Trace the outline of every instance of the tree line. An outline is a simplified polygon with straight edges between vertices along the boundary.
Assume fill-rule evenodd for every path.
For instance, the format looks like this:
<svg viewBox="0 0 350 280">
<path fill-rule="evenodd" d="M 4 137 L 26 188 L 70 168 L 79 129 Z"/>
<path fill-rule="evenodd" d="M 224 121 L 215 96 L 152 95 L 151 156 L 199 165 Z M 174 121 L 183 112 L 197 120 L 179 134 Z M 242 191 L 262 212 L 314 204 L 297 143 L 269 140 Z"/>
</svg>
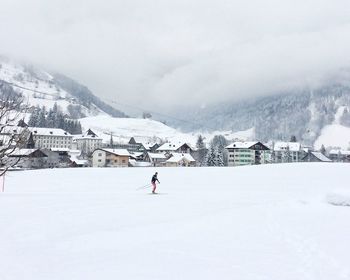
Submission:
<svg viewBox="0 0 350 280">
<path fill-rule="evenodd" d="M 60 109 L 59 107 L 55 102 L 54 107 L 47 111 L 46 106 L 40 107 L 38 105 L 32 113 L 28 123 L 29 127 L 39 127 L 58 128 L 62 129 L 72 134 L 82 134 L 82 128 L 80 122 L 76 120 L 68 119 L 67 118 L 64 113 Z"/>
</svg>

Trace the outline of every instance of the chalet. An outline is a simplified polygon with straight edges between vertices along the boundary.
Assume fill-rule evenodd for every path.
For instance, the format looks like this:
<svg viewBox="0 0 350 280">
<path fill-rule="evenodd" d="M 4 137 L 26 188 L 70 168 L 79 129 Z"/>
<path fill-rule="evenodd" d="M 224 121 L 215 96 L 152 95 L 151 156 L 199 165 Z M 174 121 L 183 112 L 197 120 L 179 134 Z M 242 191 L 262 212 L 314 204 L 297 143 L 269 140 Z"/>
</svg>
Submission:
<svg viewBox="0 0 350 280">
<path fill-rule="evenodd" d="M 273 144 L 272 159 L 275 163 L 292 162 L 297 162 L 301 161 L 305 154 L 304 150 L 302 148 L 300 143 L 298 142 L 277 142 Z"/>
<path fill-rule="evenodd" d="M 165 162 L 167 159 L 166 155 L 162 153 L 156 153 L 146 152 L 144 156 L 144 161 L 151 163 L 151 166 L 160 167 L 160 166 L 164 166 Z"/>
<path fill-rule="evenodd" d="M 247 165 L 260 164 L 267 163 L 265 153 L 270 149 L 260 142 L 235 142 L 225 147 L 228 151 L 228 166 L 234 166 Z"/>
<path fill-rule="evenodd" d="M 192 167 L 196 166 L 196 162 L 192 156 L 188 153 L 171 153 L 170 158 L 165 161 L 165 166 L 170 167 Z"/>
<path fill-rule="evenodd" d="M 170 154 L 175 153 L 185 153 L 189 154 L 193 152 L 195 150 L 188 144 L 183 142 L 179 142 L 177 143 L 165 143 L 158 148 L 157 149 L 156 151 L 162 153 L 166 153 Z"/>
<path fill-rule="evenodd" d="M 92 166 L 95 167 L 128 167 L 130 154 L 129 153 L 126 149 L 109 149 L 97 148 L 92 154 Z"/>
<path fill-rule="evenodd" d="M 138 151 L 148 151 L 153 152 L 160 146 L 159 143 L 161 143 L 161 139 L 156 137 L 149 137 L 137 136 L 133 136 L 135 137 L 131 137 L 128 143 L 128 144 L 133 145 L 137 145 L 138 147 Z"/>
<path fill-rule="evenodd" d="M 332 162 L 332 160 L 327 157 L 320 152 L 315 152 L 311 151 L 307 153 L 306 156 L 301 159 L 301 161 L 306 162 Z"/>
<path fill-rule="evenodd" d="M 73 135 L 73 144 L 74 148 L 82 151 L 83 155 L 90 155 L 95 149 L 103 147 L 102 146 L 102 138 L 98 137 L 99 136 L 90 129 L 88 129 L 84 134 L 78 135 Z"/>
<path fill-rule="evenodd" d="M 8 155 L 9 159 L 14 163 L 16 163 L 16 166 L 21 168 L 30 169 L 35 169 L 42 168 L 46 167 L 47 161 L 47 157 L 48 157 L 44 152 L 39 149 L 16 149 L 15 151 Z"/>
</svg>

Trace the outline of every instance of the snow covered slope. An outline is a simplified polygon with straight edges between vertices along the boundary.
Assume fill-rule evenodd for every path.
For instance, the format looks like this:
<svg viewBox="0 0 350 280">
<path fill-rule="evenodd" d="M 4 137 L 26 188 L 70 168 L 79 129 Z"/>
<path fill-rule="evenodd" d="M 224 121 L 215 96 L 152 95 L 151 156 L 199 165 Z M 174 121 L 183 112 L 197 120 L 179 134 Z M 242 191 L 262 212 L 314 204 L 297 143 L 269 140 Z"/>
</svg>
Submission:
<svg viewBox="0 0 350 280">
<path fill-rule="evenodd" d="M 87 88 L 68 78 L 58 74 L 53 74 L 34 66 L 25 64 L 0 56 L 0 85 L 5 82 L 12 84 L 14 90 L 20 92 L 24 95 L 25 99 L 29 106 L 44 106 L 48 109 L 52 108 L 56 102 L 59 105 L 62 111 L 69 114 L 70 112 L 68 106 L 78 108 L 81 113 L 86 116 L 91 116 L 103 114 L 112 113 L 122 116 L 125 115 L 104 103 L 92 94 Z"/>
<path fill-rule="evenodd" d="M 350 127 L 341 124 L 341 120 L 345 110 L 350 109 L 346 106 L 340 106 L 335 114 L 335 118 L 332 124 L 326 126 L 321 130 L 321 134 L 315 141 L 314 145 L 316 149 L 320 149 L 323 144 L 326 147 L 338 147 L 344 150 L 349 149 L 350 145 Z"/>
<path fill-rule="evenodd" d="M 0 280 L 17 280 L 28 279 L 43 280 L 82 279 L 86 280 L 113 279 L 174 279 L 191 280 L 195 279 L 286 280 L 306 279 L 329 280 L 350 279 L 350 230 L 349 207 L 335 206 L 327 203 L 326 198 L 334 190 L 349 191 L 350 172 L 348 164 L 310 164 L 306 163 L 224 168 L 158 168 L 160 183 L 158 189 L 161 195 L 148 195 L 149 189 L 135 189 L 148 183 L 155 168 L 97 169 L 59 169 L 17 172 L 10 173 L 6 179 L 6 192 L 0 194 Z"/>
<path fill-rule="evenodd" d="M 165 141 L 178 142 L 176 141 L 189 143 L 194 146 L 195 146 L 199 132 L 188 133 L 184 133 L 155 120 L 148 119 L 126 118 L 115 118 L 105 115 L 99 115 L 101 116 L 90 117 L 79 119 L 80 122 L 84 130 L 91 129 L 103 138 L 104 142 L 109 142 L 112 132 L 114 143 L 125 143 L 129 141 L 131 137 L 138 136 L 157 137 L 162 139 Z M 229 140 L 239 139 L 242 140 L 249 140 L 254 138 L 254 129 L 252 128 L 245 131 L 236 132 L 226 131 L 216 131 L 209 133 L 201 133 L 207 143 L 216 135 L 224 135 Z"/>
<path fill-rule="evenodd" d="M 350 145 L 350 127 L 348 127 L 338 124 L 331 124 L 333 125 L 328 125 L 323 128 L 321 132 L 321 135 L 316 140 L 314 145 L 316 149 L 320 149 L 323 144 L 326 147 L 338 147 L 344 150 L 345 150 L 349 149 Z"/>
<path fill-rule="evenodd" d="M 158 137 L 167 140 L 191 142 L 195 141 L 195 137 L 190 134 L 184 134 L 160 122 L 149 119 L 125 118 L 113 118 L 109 116 L 98 116 L 94 117 L 90 117 L 79 119 L 80 122 L 84 130 L 91 129 L 101 137 L 102 137 L 105 142 L 109 142 L 112 133 L 114 142 L 125 143 L 129 141 L 131 137 L 137 136 Z"/>
</svg>

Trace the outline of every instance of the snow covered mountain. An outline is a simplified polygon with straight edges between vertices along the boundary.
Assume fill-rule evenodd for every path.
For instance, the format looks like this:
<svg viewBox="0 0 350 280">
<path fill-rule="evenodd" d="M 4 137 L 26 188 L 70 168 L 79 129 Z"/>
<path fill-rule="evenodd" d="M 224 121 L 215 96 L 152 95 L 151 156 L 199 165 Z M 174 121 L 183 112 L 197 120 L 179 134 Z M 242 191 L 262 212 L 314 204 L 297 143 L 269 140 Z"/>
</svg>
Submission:
<svg viewBox="0 0 350 280">
<path fill-rule="evenodd" d="M 17 62 L 8 58 L 0 56 L 0 82 L 1 90 L 6 90 L 6 87 L 10 87 L 18 92 L 22 93 L 29 106 L 44 106 L 48 109 L 52 108 L 56 102 L 61 110 L 74 119 L 82 117 L 93 116 L 105 114 L 115 117 L 125 117 L 126 115 L 105 103 L 97 97 L 86 87 L 63 75 L 55 73 L 51 73 L 45 70 L 26 64 Z"/>
<path fill-rule="evenodd" d="M 172 114 L 187 120 L 191 120 L 192 124 L 181 122 L 177 122 L 171 119 L 166 120 L 170 124 L 189 131 L 201 128 L 201 125 L 206 128 L 214 127 L 219 130 L 231 130 L 235 131 L 246 130 L 251 128 L 255 128 L 255 137 L 261 141 L 276 140 L 289 140 L 293 134 L 298 140 L 310 145 L 314 144 L 317 149 L 323 144 L 326 146 L 340 147 L 347 149 L 350 143 L 350 87 L 346 82 L 339 83 L 337 82 L 311 90 L 296 90 L 281 94 L 238 102 L 229 102 L 208 106 L 204 109 L 186 108 L 186 110 L 178 110 Z"/>
</svg>

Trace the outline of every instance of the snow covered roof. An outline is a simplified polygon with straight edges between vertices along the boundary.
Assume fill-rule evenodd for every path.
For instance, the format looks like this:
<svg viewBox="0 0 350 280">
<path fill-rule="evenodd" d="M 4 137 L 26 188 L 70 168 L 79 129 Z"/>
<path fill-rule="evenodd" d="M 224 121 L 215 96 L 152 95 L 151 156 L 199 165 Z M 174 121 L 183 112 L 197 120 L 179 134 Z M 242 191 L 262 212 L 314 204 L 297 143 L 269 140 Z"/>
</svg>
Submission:
<svg viewBox="0 0 350 280">
<path fill-rule="evenodd" d="M 148 155 L 150 158 L 151 159 L 166 159 L 166 156 L 162 153 L 148 153 Z"/>
<path fill-rule="evenodd" d="M 301 150 L 301 144 L 298 142 L 276 142 L 274 145 L 274 151 L 284 151 L 288 149 L 289 147 L 289 151 L 297 152 Z"/>
<path fill-rule="evenodd" d="M 180 147 L 184 145 L 188 145 L 190 149 L 192 149 L 193 151 L 193 149 L 190 144 L 189 144 L 185 142 L 179 142 L 175 143 L 167 142 L 169 143 L 165 143 L 158 148 L 157 150 L 160 151 L 174 151 L 180 148 Z"/>
<path fill-rule="evenodd" d="M 258 143 L 257 141 L 253 142 L 254 141 L 249 141 L 247 142 L 235 142 L 227 146 L 226 149 L 230 149 L 228 148 L 235 149 L 233 148 L 242 149 L 247 149 L 254 145 Z"/>
<path fill-rule="evenodd" d="M 190 162 L 195 162 L 194 158 L 188 153 L 172 153 L 171 156 L 166 162 L 178 163 L 179 162 L 182 160 L 184 160 Z"/>
<path fill-rule="evenodd" d="M 108 149 L 98 148 L 100 149 L 96 149 L 95 151 L 100 150 L 113 154 L 121 156 L 130 156 L 130 153 L 125 149 Z"/>
<path fill-rule="evenodd" d="M 101 140 L 102 142 L 102 138 L 98 137 L 99 136 L 95 133 L 90 129 L 88 130 L 84 133 L 83 134 L 73 135 L 73 141 L 76 140 L 83 140 L 88 139 Z"/>
<path fill-rule="evenodd" d="M 331 160 L 320 152 L 311 152 L 311 154 L 312 154 L 321 161 L 324 162 L 332 162 L 332 160 Z"/>
<path fill-rule="evenodd" d="M 350 151 L 348 150 L 344 150 L 332 149 L 334 150 L 330 150 L 329 154 L 336 155 L 340 154 L 341 155 L 350 155 Z"/>
<path fill-rule="evenodd" d="M 148 167 L 152 166 L 152 163 L 149 162 L 137 161 L 133 159 L 131 159 L 130 161 L 129 159 L 129 164 L 134 167 Z"/>
<path fill-rule="evenodd" d="M 10 154 L 8 155 L 11 156 L 28 156 L 32 154 L 33 153 L 38 150 L 41 151 L 38 149 L 27 149 L 23 148 L 25 149 L 17 149 Z"/>
<path fill-rule="evenodd" d="M 1 134 L 20 134 L 25 130 L 27 129 L 22 127 L 16 126 L 5 126 L 2 130 Z"/>
<path fill-rule="evenodd" d="M 32 135 L 50 136 L 61 136 L 72 137 L 72 135 L 66 131 L 62 129 L 54 128 L 46 128 L 32 127 L 27 128 L 34 134 Z"/>
</svg>

